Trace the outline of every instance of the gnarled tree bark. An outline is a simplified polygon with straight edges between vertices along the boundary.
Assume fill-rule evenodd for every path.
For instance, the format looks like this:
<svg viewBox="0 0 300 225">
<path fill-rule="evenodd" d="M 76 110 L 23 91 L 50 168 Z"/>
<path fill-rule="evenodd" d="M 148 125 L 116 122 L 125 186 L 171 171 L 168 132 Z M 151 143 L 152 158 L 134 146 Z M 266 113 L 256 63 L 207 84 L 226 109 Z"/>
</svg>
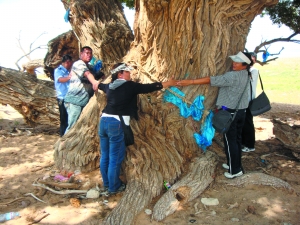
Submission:
<svg viewBox="0 0 300 225">
<path fill-rule="evenodd" d="M 9 104 L 21 114 L 22 114 L 26 122 L 27 123 L 33 125 L 39 124 L 46 125 L 59 125 L 59 112 L 57 103 L 55 90 L 53 84 L 53 82 L 49 81 L 39 80 L 34 76 L 14 70 L 5 68 L 2 67 L 0 71 L 0 103 L 5 104 Z"/>
<path fill-rule="evenodd" d="M 277 0 L 249 1 L 251 0 L 225 1 L 193 0 L 154 1 L 137 0 L 135 4 L 136 13 L 135 20 L 134 38 L 125 18 L 120 3 L 116 0 L 96 0 L 90 1 L 74 0 L 64 6 L 71 9 L 70 20 L 72 26 L 82 45 L 89 45 L 94 50 L 95 56 L 103 61 L 105 71 L 109 70 L 111 64 L 122 60 L 135 66 L 133 78 L 144 83 L 156 81 L 163 81 L 174 75 L 176 79 L 190 79 L 224 73 L 231 66 L 228 56 L 244 49 L 251 22 L 257 14 L 261 13 L 264 7 L 277 3 Z M 162 99 L 163 91 L 139 96 L 139 121 L 131 121 L 131 125 L 135 135 L 135 144 L 129 147 L 123 164 L 123 168 L 128 187 L 117 207 L 110 214 L 103 224 L 131 224 L 136 214 L 149 204 L 152 199 L 161 193 L 164 179 L 176 187 L 175 180 L 179 183 L 183 175 L 189 173 L 189 163 L 196 158 L 203 156 L 193 137 L 193 133 L 198 132 L 209 110 L 213 107 L 218 90 L 207 85 L 185 87 L 181 89 L 186 95 L 186 100 L 192 102 L 194 98 L 200 94 L 206 96 L 204 104 L 205 108 L 202 120 L 198 122 L 190 118 L 186 119 L 180 116 L 177 107 L 171 104 L 164 103 Z M 55 161 L 57 166 L 72 169 L 79 167 L 84 171 L 89 171 L 98 167 L 99 155 L 99 139 L 97 139 L 97 126 L 101 109 L 105 106 L 105 96 L 101 93 L 92 98 L 84 110 L 79 120 L 66 136 L 58 140 L 55 146 Z M 209 184 L 212 169 L 203 167 L 198 179 Z M 191 190 L 201 192 L 205 187 L 199 185 L 196 189 L 192 189 L 184 194 L 192 196 Z M 159 207 L 162 211 L 168 208 Z"/>
<path fill-rule="evenodd" d="M 69 32 L 64 33 L 53 39 L 48 42 L 48 51 L 45 57 L 44 62 L 44 71 L 50 79 L 54 80 L 54 71 L 61 63 L 61 62 L 63 55 L 68 54 L 72 56 L 72 60 L 75 61 L 79 59 L 79 44 L 78 40 L 73 31 L 69 31 Z"/>
<path fill-rule="evenodd" d="M 163 81 L 174 75 L 176 79 L 195 78 L 221 74 L 228 70 L 231 64 L 228 56 L 244 49 L 245 44 L 251 23 L 255 16 L 261 12 L 265 6 L 275 4 L 277 0 L 253 1 L 202 1 L 198 0 L 188 1 L 149 1 L 139 0 L 134 3 L 136 11 L 134 29 L 135 36 L 128 53 L 124 50 L 123 39 L 132 35 L 117 1 L 102 1 L 98 0 L 83 4 L 83 1 L 72 1 L 68 6 L 71 10 L 70 22 L 82 45 L 90 45 L 98 58 L 102 59 L 106 66 L 118 61 L 126 61 L 135 67 L 133 78 L 144 83 L 156 81 Z M 163 186 L 163 180 L 167 180 L 172 184 L 188 171 L 188 163 L 200 154 L 201 150 L 194 141 L 193 133 L 198 132 L 205 117 L 214 104 L 218 89 L 206 85 L 181 88 L 187 100 L 192 102 L 194 98 L 200 94 L 206 97 L 204 104 L 205 108 L 202 122 L 195 121 L 191 118 L 185 119 L 179 116 L 179 112 L 176 106 L 162 102 L 163 91 L 140 96 L 139 107 L 139 121 L 131 121 L 131 125 L 135 135 L 135 144 L 127 149 L 126 158 L 123 165 L 128 187 L 117 207 L 110 214 L 103 224 L 131 224 L 135 215 L 145 207 L 153 198 L 161 193 Z M 78 143 L 88 138 L 83 132 L 75 133 L 79 127 L 69 130 Z M 55 152 L 60 151 L 69 152 L 67 148 L 62 150 L 59 146 L 65 145 L 68 139 L 56 144 Z M 206 180 L 209 173 L 202 173 L 198 180 Z M 75 160 L 66 165 L 74 167 Z M 103 107 L 104 102 L 100 99 L 99 104 Z M 75 152 L 81 151 L 81 145 Z M 108 9 L 100 15 L 103 9 Z M 86 125 L 82 123 L 81 130 Z M 168 208 L 161 208 L 162 212 Z M 90 140 L 90 145 L 95 143 Z M 199 193 L 203 187 L 199 187 Z M 84 112 L 81 117 L 85 117 Z M 76 150 L 76 146 L 71 146 Z"/>
</svg>

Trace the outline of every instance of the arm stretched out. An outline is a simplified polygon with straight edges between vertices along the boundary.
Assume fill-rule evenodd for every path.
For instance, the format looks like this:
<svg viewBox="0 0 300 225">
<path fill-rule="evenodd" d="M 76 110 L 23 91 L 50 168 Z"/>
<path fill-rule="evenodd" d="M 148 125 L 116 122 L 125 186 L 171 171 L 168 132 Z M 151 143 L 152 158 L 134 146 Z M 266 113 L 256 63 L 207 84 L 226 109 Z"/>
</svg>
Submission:
<svg viewBox="0 0 300 225">
<path fill-rule="evenodd" d="M 203 77 L 205 78 L 201 78 L 190 80 L 181 80 L 176 82 L 176 86 L 182 86 L 197 85 L 206 84 L 210 84 L 210 77 Z"/>
</svg>

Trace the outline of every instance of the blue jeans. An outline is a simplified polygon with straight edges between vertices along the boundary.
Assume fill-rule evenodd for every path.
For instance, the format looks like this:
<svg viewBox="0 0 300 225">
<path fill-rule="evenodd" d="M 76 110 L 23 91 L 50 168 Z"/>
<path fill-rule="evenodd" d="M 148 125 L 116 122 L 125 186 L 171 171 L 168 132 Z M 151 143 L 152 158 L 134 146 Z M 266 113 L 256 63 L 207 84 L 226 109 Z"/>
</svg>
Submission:
<svg viewBox="0 0 300 225">
<path fill-rule="evenodd" d="M 100 159 L 100 171 L 102 176 L 104 187 L 108 187 L 108 192 L 116 192 L 122 183 L 119 177 L 120 175 L 120 171 L 122 162 L 125 156 L 125 152 L 126 148 L 124 140 L 124 134 L 121 122 L 114 118 L 110 117 L 102 117 L 100 121 L 99 129 L 100 143 L 101 158 Z"/>
<path fill-rule="evenodd" d="M 66 129 L 65 134 L 70 130 L 77 121 L 80 116 L 81 113 L 83 108 L 82 106 L 79 106 L 71 103 L 65 102 L 64 103 L 68 116 L 68 125 Z"/>
</svg>

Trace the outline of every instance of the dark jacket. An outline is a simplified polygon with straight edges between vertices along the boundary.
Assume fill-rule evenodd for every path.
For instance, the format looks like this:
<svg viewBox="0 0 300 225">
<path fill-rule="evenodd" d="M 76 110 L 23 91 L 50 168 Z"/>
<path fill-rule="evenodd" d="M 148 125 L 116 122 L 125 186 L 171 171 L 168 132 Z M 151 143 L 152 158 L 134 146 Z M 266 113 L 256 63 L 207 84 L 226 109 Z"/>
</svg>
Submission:
<svg viewBox="0 0 300 225">
<path fill-rule="evenodd" d="M 150 84 L 142 84 L 131 81 L 126 81 L 114 89 L 110 88 L 110 84 L 105 84 L 99 83 L 99 89 L 105 92 L 107 96 L 107 104 L 103 111 L 105 113 L 115 115 L 124 115 L 129 116 L 132 118 L 138 119 L 137 109 L 138 111 L 137 102 L 137 95 L 139 94 L 148 93 L 162 89 L 163 87 L 162 83 L 158 82 Z"/>
</svg>

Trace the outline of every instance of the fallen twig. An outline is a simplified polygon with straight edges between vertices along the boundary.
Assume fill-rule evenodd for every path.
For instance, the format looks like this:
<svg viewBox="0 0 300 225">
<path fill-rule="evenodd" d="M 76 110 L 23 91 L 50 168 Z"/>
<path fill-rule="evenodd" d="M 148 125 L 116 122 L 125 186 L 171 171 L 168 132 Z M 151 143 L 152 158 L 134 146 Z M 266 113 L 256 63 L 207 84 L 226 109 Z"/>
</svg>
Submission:
<svg viewBox="0 0 300 225">
<path fill-rule="evenodd" d="M 19 200 L 24 199 L 24 197 L 19 197 L 21 198 L 18 198 L 6 203 L 0 203 L 0 206 L 6 206 Z"/>
<path fill-rule="evenodd" d="M 29 195 L 33 197 L 34 198 L 39 201 L 47 204 L 48 203 L 38 198 L 32 193 L 27 193 L 23 195 L 28 196 L 29 196 Z"/>
<path fill-rule="evenodd" d="M 54 162 L 51 163 L 46 165 L 43 165 L 37 167 L 39 168 L 32 169 L 31 172 L 35 172 L 45 168 L 50 167 L 54 165 Z"/>
<path fill-rule="evenodd" d="M 283 155 L 282 155 L 275 153 L 275 155 L 285 157 L 291 159 L 293 158 Z"/>
<path fill-rule="evenodd" d="M 78 188 L 79 186 L 79 184 L 71 183 L 59 183 L 50 181 L 46 181 L 40 180 L 37 182 L 43 184 L 57 187 L 62 188 Z"/>
<path fill-rule="evenodd" d="M 43 188 L 48 190 L 56 194 L 82 194 L 87 193 L 88 190 L 67 190 L 57 191 L 43 184 L 38 183 L 34 183 L 31 185 Z"/>
<path fill-rule="evenodd" d="M 30 223 L 30 225 L 33 224 L 40 222 L 40 221 L 49 215 L 51 214 L 47 213 L 45 214 L 40 216 L 35 219 L 34 220 L 34 221 Z"/>
</svg>

